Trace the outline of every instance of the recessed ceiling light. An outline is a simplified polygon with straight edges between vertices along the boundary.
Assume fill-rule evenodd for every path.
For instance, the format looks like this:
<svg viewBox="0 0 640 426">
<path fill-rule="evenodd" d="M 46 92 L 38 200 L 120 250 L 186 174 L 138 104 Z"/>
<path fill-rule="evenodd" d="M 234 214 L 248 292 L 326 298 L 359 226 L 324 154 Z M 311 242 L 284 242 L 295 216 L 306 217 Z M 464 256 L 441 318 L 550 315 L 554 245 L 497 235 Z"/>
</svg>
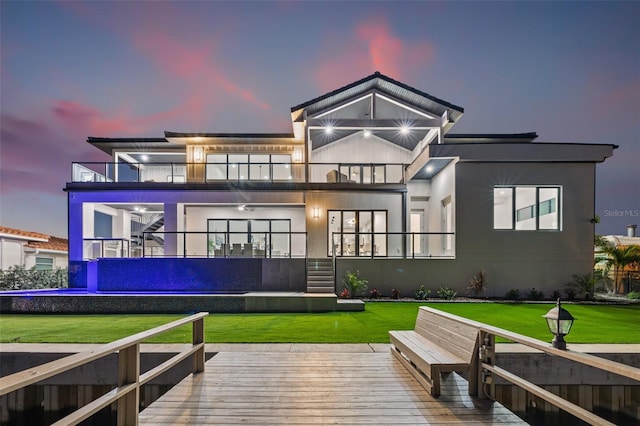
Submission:
<svg viewBox="0 0 640 426">
<path fill-rule="evenodd" d="M 371 131 L 369 130 L 364 130 L 363 135 L 365 136 L 363 137 L 367 137 L 371 136 Z"/>
<path fill-rule="evenodd" d="M 404 135 L 407 135 L 410 131 L 410 127 L 406 125 L 402 125 L 400 128 L 400 133 Z"/>
<path fill-rule="evenodd" d="M 329 126 L 328 126 L 326 127 L 325 128 L 325 133 L 329 135 L 333 133 L 333 127 Z"/>
<path fill-rule="evenodd" d="M 144 155 L 140 155 L 142 156 L 140 157 L 142 161 L 147 161 L 149 158 L 149 156 L 145 154 L 142 154 Z"/>
<path fill-rule="evenodd" d="M 433 172 L 434 168 L 433 165 L 428 165 L 426 168 L 426 172 L 430 173 Z"/>
</svg>

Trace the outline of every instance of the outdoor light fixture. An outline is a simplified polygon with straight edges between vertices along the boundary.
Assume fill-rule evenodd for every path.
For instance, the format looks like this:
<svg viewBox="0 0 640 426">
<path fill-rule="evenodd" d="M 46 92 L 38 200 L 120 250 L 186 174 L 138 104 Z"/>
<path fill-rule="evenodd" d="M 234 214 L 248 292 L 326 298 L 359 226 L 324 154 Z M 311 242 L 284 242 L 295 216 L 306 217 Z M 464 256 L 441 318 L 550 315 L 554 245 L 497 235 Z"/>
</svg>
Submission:
<svg viewBox="0 0 640 426">
<path fill-rule="evenodd" d="M 554 337 L 551 343 L 554 348 L 566 350 L 566 343 L 563 337 L 568 334 L 574 321 L 574 318 L 568 311 L 561 307 L 560 297 L 558 298 L 556 307 L 549 310 L 547 314 L 543 316 L 546 319 L 549 330 L 554 336 Z"/>
<path fill-rule="evenodd" d="M 320 216 L 320 208 L 318 207 L 314 207 L 312 213 L 314 219 L 318 219 Z"/>
<path fill-rule="evenodd" d="M 369 130 L 364 130 L 363 133 L 364 137 L 367 138 L 371 136 L 371 131 Z"/>
<path fill-rule="evenodd" d="M 329 135 L 333 133 L 333 127 L 329 126 L 325 127 L 325 132 L 328 136 Z"/>
<path fill-rule="evenodd" d="M 149 158 L 148 155 L 144 154 L 142 154 L 140 158 L 142 162 L 144 162 L 148 161 Z"/>
<path fill-rule="evenodd" d="M 302 161 L 302 154 L 301 150 L 297 149 L 293 151 L 293 161 L 298 163 Z"/>
<path fill-rule="evenodd" d="M 410 131 L 410 127 L 406 125 L 402 125 L 400 128 L 400 133 L 403 135 L 407 135 Z"/>
</svg>

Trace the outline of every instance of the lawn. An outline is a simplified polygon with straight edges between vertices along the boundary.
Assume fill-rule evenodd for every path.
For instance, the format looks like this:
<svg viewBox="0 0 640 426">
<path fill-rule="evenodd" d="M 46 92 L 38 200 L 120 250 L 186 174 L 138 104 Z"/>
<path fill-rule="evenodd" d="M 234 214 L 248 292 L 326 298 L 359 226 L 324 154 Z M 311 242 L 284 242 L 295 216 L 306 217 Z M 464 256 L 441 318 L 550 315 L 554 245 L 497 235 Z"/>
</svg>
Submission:
<svg viewBox="0 0 640 426">
<path fill-rule="evenodd" d="M 374 302 L 367 303 L 365 312 L 336 312 L 320 314 L 212 314 L 206 318 L 205 329 L 207 343 L 388 343 L 388 330 L 412 329 L 416 318 L 418 306 L 425 305 L 500 327 L 549 342 L 551 336 L 542 317 L 553 305 L 549 304 L 448 303 L 413 303 Z M 45 343 L 104 343 L 172 321 L 183 315 L 0 315 L 0 342 Z M 640 343 L 640 305 L 564 305 L 576 319 L 572 331 L 566 339 L 569 343 Z M 191 337 L 191 326 L 185 326 L 155 338 L 151 342 L 189 342 Z"/>
</svg>

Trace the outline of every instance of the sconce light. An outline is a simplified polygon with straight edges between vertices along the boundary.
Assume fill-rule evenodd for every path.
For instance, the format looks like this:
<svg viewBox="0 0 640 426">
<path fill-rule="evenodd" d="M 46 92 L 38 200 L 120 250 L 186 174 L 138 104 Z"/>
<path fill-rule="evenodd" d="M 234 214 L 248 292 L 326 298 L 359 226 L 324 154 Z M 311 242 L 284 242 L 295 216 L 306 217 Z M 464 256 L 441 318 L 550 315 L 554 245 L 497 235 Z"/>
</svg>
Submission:
<svg viewBox="0 0 640 426">
<path fill-rule="evenodd" d="M 301 150 L 297 149 L 293 151 L 293 161 L 297 163 L 301 162 L 302 160 L 302 154 Z"/>
<path fill-rule="evenodd" d="M 199 146 L 197 146 L 193 148 L 193 156 L 194 162 L 202 162 L 203 160 L 203 147 Z"/>
<path fill-rule="evenodd" d="M 560 299 L 558 298 L 556 307 L 549 310 L 547 314 L 543 316 L 546 319 L 549 330 L 554 336 L 554 337 L 551 343 L 554 348 L 566 350 L 566 343 L 563 337 L 568 334 L 575 319 L 568 311 L 561 307 Z"/>
<path fill-rule="evenodd" d="M 314 207 L 312 211 L 312 215 L 314 219 L 318 219 L 320 216 L 320 208 L 318 207 Z"/>
</svg>

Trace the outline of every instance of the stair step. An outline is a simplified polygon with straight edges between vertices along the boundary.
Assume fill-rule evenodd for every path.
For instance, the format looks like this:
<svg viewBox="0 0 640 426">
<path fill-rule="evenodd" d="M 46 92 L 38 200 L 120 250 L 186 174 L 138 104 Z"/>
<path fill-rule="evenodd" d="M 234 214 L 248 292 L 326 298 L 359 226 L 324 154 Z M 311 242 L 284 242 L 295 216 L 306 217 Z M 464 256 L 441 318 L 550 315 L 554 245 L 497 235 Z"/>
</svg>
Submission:
<svg viewBox="0 0 640 426">
<path fill-rule="evenodd" d="M 307 293 L 334 293 L 334 291 L 333 287 L 307 287 Z"/>
</svg>

